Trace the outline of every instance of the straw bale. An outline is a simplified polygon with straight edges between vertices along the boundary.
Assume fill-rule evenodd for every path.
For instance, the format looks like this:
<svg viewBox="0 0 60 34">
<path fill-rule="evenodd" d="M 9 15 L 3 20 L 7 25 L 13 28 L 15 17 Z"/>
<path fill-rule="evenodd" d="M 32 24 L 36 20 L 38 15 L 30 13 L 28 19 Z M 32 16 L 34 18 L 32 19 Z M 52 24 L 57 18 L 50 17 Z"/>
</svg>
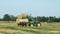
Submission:
<svg viewBox="0 0 60 34">
<path fill-rule="evenodd" d="M 21 22 L 19 20 L 23 18 L 26 18 L 27 16 L 27 14 L 23 13 L 21 15 L 20 14 L 16 20 L 16 24 L 17 23 Z"/>
</svg>

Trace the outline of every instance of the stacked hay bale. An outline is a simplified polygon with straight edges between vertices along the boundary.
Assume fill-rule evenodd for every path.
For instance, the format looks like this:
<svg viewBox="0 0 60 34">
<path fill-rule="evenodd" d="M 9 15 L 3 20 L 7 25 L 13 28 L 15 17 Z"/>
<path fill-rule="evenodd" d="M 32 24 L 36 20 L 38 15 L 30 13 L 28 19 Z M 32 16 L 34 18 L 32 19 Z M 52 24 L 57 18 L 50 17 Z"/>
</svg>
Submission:
<svg viewBox="0 0 60 34">
<path fill-rule="evenodd" d="M 23 23 L 24 24 L 27 23 L 28 23 L 28 19 L 26 14 L 24 13 L 21 14 L 21 16 L 20 14 L 16 20 L 17 25 L 19 22 L 19 25 Z M 22 23 L 20 23 L 21 21 Z"/>
<path fill-rule="evenodd" d="M 21 16 L 20 14 L 16 20 L 16 24 L 17 23 L 21 22 L 19 20 L 23 18 L 26 18 L 28 16 L 24 13 L 21 14 Z"/>
</svg>

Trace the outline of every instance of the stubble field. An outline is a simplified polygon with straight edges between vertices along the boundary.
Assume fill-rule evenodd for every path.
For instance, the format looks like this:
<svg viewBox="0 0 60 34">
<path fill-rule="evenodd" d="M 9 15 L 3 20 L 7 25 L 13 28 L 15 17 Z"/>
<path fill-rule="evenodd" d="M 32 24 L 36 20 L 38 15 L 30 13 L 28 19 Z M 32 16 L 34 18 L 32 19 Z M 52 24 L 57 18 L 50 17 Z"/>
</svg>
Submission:
<svg viewBox="0 0 60 34">
<path fill-rule="evenodd" d="M 40 27 L 31 27 L 21 26 L 17 26 L 17 24 L 16 23 L 11 21 L 12 22 L 4 21 L 0 21 L 0 34 L 60 34 L 60 23 L 42 23 L 42 26 Z"/>
</svg>

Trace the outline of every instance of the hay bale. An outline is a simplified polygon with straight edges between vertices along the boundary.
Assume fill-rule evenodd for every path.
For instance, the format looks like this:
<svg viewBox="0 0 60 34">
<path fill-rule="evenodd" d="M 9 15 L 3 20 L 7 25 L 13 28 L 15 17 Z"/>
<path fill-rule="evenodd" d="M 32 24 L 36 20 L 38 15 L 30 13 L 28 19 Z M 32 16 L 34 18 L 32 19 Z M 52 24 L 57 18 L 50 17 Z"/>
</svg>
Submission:
<svg viewBox="0 0 60 34">
<path fill-rule="evenodd" d="M 21 15 L 20 14 L 16 20 L 16 24 L 17 23 L 21 22 L 19 20 L 23 18 L 27 18 L 27 14 L 23 13 Z"/>
<path fill-rule="evenodd" d="M 24 13 L 20 14 L 22 15 L 22 18 L 24 18 L 28 16 Z"/>
</svg>

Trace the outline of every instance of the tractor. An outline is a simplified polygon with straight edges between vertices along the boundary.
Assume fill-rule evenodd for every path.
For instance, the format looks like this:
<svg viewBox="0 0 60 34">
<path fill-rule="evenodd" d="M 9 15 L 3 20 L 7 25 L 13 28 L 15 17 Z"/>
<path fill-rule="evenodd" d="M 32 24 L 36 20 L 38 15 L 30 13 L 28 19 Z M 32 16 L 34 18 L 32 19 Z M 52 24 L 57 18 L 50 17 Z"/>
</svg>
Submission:
<svg viewBox="0 0 60 34">
<path fill-rule="evenodd" d="M 41 26 L 41 24 L 39 20 L 38 19 L 34 19 L 31 15 L 29 17 L 28 15 L 29 24 L 27 25 L 32 26 L 37 26 L 35 27 L 40 26 Z"/>
</svg>

